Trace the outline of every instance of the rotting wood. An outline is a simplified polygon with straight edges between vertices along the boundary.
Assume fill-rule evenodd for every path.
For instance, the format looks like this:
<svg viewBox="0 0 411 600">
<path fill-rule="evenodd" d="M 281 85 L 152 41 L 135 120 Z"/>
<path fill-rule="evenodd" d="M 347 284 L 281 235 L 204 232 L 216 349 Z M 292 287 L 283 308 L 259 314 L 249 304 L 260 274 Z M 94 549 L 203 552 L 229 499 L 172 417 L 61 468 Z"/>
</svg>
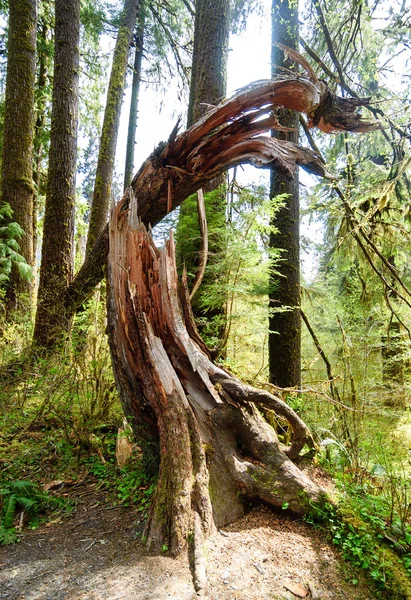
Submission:
<svg viewBox="0 0 411 600">
<path fill-rule="evenodd" d="M 128 384 L 119 388 L 124 404 L 140 433 L 144 431 L 147 440 L 153 433 L 144 420 L 148 407 L 151 420 L 157 421 L 160 456 L 159 481 L 151 510 L 146 533 L 150 548 L 160 548 L 165 545 L 174 553 L 178 553 L 186 546 L 188 534 L 192 530 L 196 512 L 200 515 L 204 536 L 215 526 L 226 524 L 242 514 L 247 503 L 258 498 L 279 509 L 285 501 L 297 515 L 305 512 L 309 501 L 319 500 L 322 491 L 293 464 L 279 443 L 275 433 L 254 407 L 254 403 L 263 403 L 280 412 L 290 421 L 295 440 L 289 451 L 294 458 L 305 442 L 310 443 L 310 433 L 290 407 L 270 394 L 244 385 L 212 362 L 202 348 L 190 317 L 186 326 L 187 305 L 186 288 L 178 283 L 172 237 L 163 249 L 156 248 L 150 235 L 137 217 L 137 201 L 134 197 L 126 214 L 119 204 L 112 213 L 110 231 L 109 294 L 109 338 L 117 380 Z"/>
<path fill-rule="evenodd" d="M 194 563 L 194 586 L 198 597 L 202 598 L 206 597 L 207 589 L 206 560 L 204 550 L 204 537 L 201 523 L 201 519 L 198 513 L 194 511 L 193 539 Z"/>
</svg>

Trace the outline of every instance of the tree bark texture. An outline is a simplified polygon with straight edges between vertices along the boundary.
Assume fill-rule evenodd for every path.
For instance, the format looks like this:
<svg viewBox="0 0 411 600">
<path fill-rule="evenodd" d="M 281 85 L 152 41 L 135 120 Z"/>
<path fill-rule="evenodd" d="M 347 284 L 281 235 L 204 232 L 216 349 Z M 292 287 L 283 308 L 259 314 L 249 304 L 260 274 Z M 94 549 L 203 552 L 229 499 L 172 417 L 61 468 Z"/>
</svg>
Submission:
<svg viewBox="0 0 411 600">
<path fill-rule="evenodd" d="M 138 19 L 138 25 L 135 37 L 135 54 L 133 68 L 132 89 L 130 107 L 128 129 L 125 166 L 124 181 L 124 188 L 125 190 L 132 180 L 134 169 L 134 162 L 135 142 L 137 125 L 139 93 L 141 76 L 141 69 L 143 54 L 144 30 L 144 13 L 140 8 L 140 13 Z"/>
<path fill-rule="evenodd" d="M 404 362 L 403 358 L 404 346 L 400 323 L 392 318 L 387 327 L 387 333 L 382 336 L 382 378 L 384 386 L 396 386 L 401 389 L 404 384 Z M 403 398 L 397 398 L 397 402 L 393 402 L 394 405 L 402 405 L 405 399 Z"/>
<path fill-rule="evenodd" d="M 9 30 L 3 144 L 1 188 L 1 201 L 10 205 L 13 211 L 12 219 L 22 227 L 24 234 L 19 240 L 20 252 L 30 266 L 34 266 L 33 235 L 33 207 L 34 189 L 32 175 L 34 120 L 34 90 L 36 66 L 36 46 L 37 4 L 36 0 L 15 0 L 9 4 Z M 6 302 L 9 309 L 16 308 L 20 293 L 32 294 L 33 280 L 22 278 L 14 266 L 6 292 Z"/>
<path fill-rule="evenodd" d="M 366 132 L 377 128 L 376 124 L 363 121 L 357 110 L 361 102 L 350 99 L 339 99 L 332 96 L 325 83 L 318 80 L 304 59 L 299 55 L 293 59 L 301 61 L 307 71 L 308 75 L 266 81 L 245 87 L 234 96 L 211 111 L 192 127 L 178 136 L 176 126 L 167 143 L 161 143 L 140 168 L 121 200 L 122 210 L 127 211 L 131 191 L 139 200 L 139 217 L 146 226 L 154 226 L 170 211 L 180 205 L 182 201 L 202 187 L 210 180 L 236 165 L 247 163 L 266 168 L 275 163 L 291 175 L 297 163 L 314 174 L 332 178 L 319 156 L 314 152 L 291 143 L 279 141 L 261 134 L 275 127 L 280 127 L 272 111 L 280 105 L 307 114 L 309 124 L 327 132 L 343 130 Z M 68 287 L 66 297 L 67 311 L 74 313 L 91 294 L 95 286 L 103 277 L 108 251 L 108 225 L 103 231 L 72 284 Z"/>
<path fill-rule="evenodd" d="M 270 182 L 270 198 L 285 194 L 284 206 L 279 209 L 272 224 L 276 229 L 270 235 L 270 247 L 281 250 L 280 261 L 270 275 L 269 310 L 269 372 L 270 382 L 281 387 L 299 387 L 301 380 L 301 327 L 300 304 L 300 257 L 299 234 L 299 186 L 298 169 L 290 179 L 280 170 L 274 167 L 271 171 Z M 285 69 L 292 69 L 295 65 L 277 44 L 280 43 L 296 50 L 298 49 L 298 0 L 272 0 L 272 76 L 280 75 Z M 278 139 L 286 140 L 298 144 L 299 112 L 282 108 L 277 113 L 279 122 L 291 130 L 282 132 L 273 131 L 272 135 Z"/>
<path fill-rule="evenodd" d="M 196 0 L 196 7 L 193 56 L 187 124 L 189 128 L 213 107 L 222 102 L 226 93 L 228 49 L 230 18 L 230 2 L 226 0 Z"/>
<path fill-rule="evenodd" d="M 230 20 L 230 0 L 196 0 L 196 6 L 193 53 L 187 126 L 190 127 L 212 108 L 221 102 L 226 93 L 227 67 Z M 222 293 L 221 301 L 212 308 L 205 310 L 202 302 L 207 284 L 215 281 L 215 266 L 225 258 L 225 236 L 213 235 L 210 226 L 209 249 L 209 263 L 206 267 L 203 278 L 202 285 L 193 299 L 193 307 L 194 313 L 199 322 L 206 321 L 212 337 L 218 340 L 217 346 L 222 347 L 227 323 L 225 298 Z M 184 264 L 188 273 L 193 275 L 190 279 L 192 286 L 201 263 L 201 236 L 197 204 L 188 201 L 182 204 L 177 232 L 177 250 L 180 264 Z M 210 222 L 225 223 L 226 203 L 225 193 L 223 190 L 218 196 L 214 196 L 213 201 L 208 200 L 208 213 L 211 217 Z M 209 192 L 223 185 L 225 181 L 225 173 L 207 183 L 203 192 Z M 210 274 L 210 266 L 214 274 Z"/>
<path fill-rule="evenodd" d="M 33 252 L 35 257 L 37 252 L 38 236 L 37 226 L 38 198 L 41 193 L 45 193 L 45 175 L 43 171 L 44 145 L 44 141 L 47 134 L 46 130 L 47 98 L 49 73 L 51 62 L 51 58 L 44 46 L 50 43 L 49 38 L 50 37 L 47 16 L 43 15 L 39 20 L 40 37 L 37 51 L 38 63 L 38 71 L 36 87 L 35 117 L 34 140 L 34 153 L 33 180 L 35 187 L 33 210 Z"/>
<path fill-rule="evenodd" d="M 138 11 L 140 0 L 125 0 L 114 53 L 102 130 L 90 218 L 86 249 L 86 256 L 90 253 L 98 237 L 103 230 L 107 222 L 115 160 L 115 156 L 123 95 L 128 61 L 129 51 Z"/>
<path fill-rule="evenodd" d="M 297 457 L 304 444 L 313 445 L 310 433 L 296 414 L 282 401 L 268 393 L 245 385 L 212 363 L 195 327 L 186 284 L 178 282 L 173 239 L 169 241 L 164 249 L 158 251 L 138 215 L 138 199 L 131 193 L 127 212 L 119 205 L 113 210 L 110 225 L 110 244 L 108 286 L 108 307 L 109 339 L 116 376 L 125 411 L 136 431 L 149 444 L 159 444 L 160 462 L 159 479 L 146 530 L 147 541 L 152 550 L 161 550 L 165 545 L 174 555 L 184 550 L 198 518 L 205 536 L 214 528 L 233 521 L 243 514 L 245 505 L 254 500 L 259 500 L 278 508 L 285 504 L 297 514 L 305 514 L 311 502 L 320 500 L 323 491 L 299 470 L 290 459 Z M 259 405 L 271 408 L 289 420 L 294 430 L 294 439 L 290 448 L 281 448 L 274 431 L 262 418 L 257 409 Z"/>
<path fill-rule="evenodd" d="M 73 274 L 73 246 L 75 207 L 78 112 L 80 15 L 80 0 L 67 1 L 63 0 L 55 0 L 55 46 L 52 109 L 48 176 L 38 299 L 34 336 L 34 342 L 38 347 L 47 348 L 53 347 L 63 333 L 68 331 L 72 315 L 65 310 L 67 286 L 71 283 Z"/>
</svg>

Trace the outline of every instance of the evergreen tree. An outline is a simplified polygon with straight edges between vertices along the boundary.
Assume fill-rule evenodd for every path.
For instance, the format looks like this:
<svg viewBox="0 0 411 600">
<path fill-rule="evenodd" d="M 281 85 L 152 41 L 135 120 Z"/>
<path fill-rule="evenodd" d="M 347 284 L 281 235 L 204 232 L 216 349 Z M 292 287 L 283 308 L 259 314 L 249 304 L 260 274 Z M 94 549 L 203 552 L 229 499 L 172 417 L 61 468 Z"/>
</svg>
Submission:
<svg viewBox="0 0 411 600">
<path fill-rule="evenodd" d="M 118 30 L 116 45 L 114 52 L 102 130 L 100 141 L 99 155 L 98 159 L 88 233 L 86 253 L 89 254 L 107 222 L 109 204 L 111 197 L 111 189 L 113 177 L 115 156 L 123 95 L 130 46 L 140 4 L 140 0 L 125 0 L 124 6 Z"/>
<path fill-rule="evenodd" d="M 136 134 L 138 110 L 139 91 L 140 87 L 142 59 L 143 57 L 144 29 L 145 13 L 140 6 L 137 29 L 134 38 L 135 54 L 133 68 L 132 89 L 130 105 L 129 119 L 127 141 L 126 157 L 124 177 L 124 190 L 129 184 L 133 176 L 134 162 L 135 138 Z"/>
<path fill-rule="evenodd" d="M 36 37 L 37 5 L 36 0 L 23 0 L 9 3 L 9 36 L 8 43 L 6 93 L 3 139 L 1 190 L 1 202 L 10 206 L 13 213 L 13 219 L 24 232 L 19 241 L 20 252 L 28 265 L 34 266 L 33 235 L 33 200 L 34 194 L 32 164 L 33 158 L 34 94 L 36 59 Z M 23 277 L 17 268 L 13 266 L 7 288 L 6 299 L 9 309 L 16 308 L 21 294 L 30 295 L 33 289 L 33 278 Z"/>
<path fill-rule="evenodd" d="M 230 24 L 230 0 L 215 2 L 204 0 L 197 0 L 196 8 L 192 65 L 188 114 L 188 127 L 196 122 L 213 106 L 219 103 L 225 97 L 226 87 L 229 32 Z M 202 286 L 193 298 L 193 309 L 201 330 L 207 335 L 208 341 L 216 353 L 224 353 L 226 344 L 226 299 L 224 294 L 219 296 L 213 306 L 205 307 L 204 296 L 209 278 L 213 276 L 206 267 Z M 177 234 L 178 250 L 180 263 L 184 265 L 192 280 L 199 265 L 200 235 L 196 201 L 192 198 L 186 201 L 180 209 L 180 218 Z M 220 192 L 205 197 L 213 204 L 208 209 L 216 226 L 215 235 L 210 236 L 208 247 L 209 260 L 211 264 L 222 259 L 225 244 L 224 225 L 226 208 L 225 189 L 221 187 Z M 205 191 L 212 191 L 224 185 L 225 175 L 208 182 Z M 192 248 L 194 241 L 194 252 Z"/>
<path fill-rule="evenodd" d="M 269 307 L 269 364 L 270 382 L 281 387 L 300 386 L 301 338 L 300 293 L 299 209 L 298 169 L 291 179 L 274 166 L 271 171 L 270 196 L 274 197 L 285 194 L 284 205 L 276 215 L 273 231 L 270 236 L 270 247 L 281 249 L 281 256 L 270 276 Z M 283 69 L 292 69 L 292 62 L 284 57 L 284 52 L 276 43 L 283 44 L 291 48 L 298 49 L 298 0 L 272 0 L 272 76 L 282 77 Z M 280 110 L 278 115 L 280 124 L 293 130 L 286 133 L 273 131 L 273 137 L 298 143 L 299 113 L 287 110 Z"/>
<path fill-rule="evenodd" d="M 70 329 L 71 318 L 66 311 L 66 292 L 73 275 L 73 245 L 76 187 L 77 132 L 78 124 L 79 51 L 80 31 L 80 0 L 74 0 L 68 4 L 65 0 L 56 0 L 55 9 L 55 41 L 53 97 L 48 176 L 38 299 L 34 336 L 33 341 L 38 348 L 50 348 L 60 341 L 60 337 Z"/>
<path fill-rule="evenodd" d="M 53 10 L 50 0 L 41 2 L 39 9 L 37 44 L 37 74 L 35 90 L 35 115 L 34 148 L 33 180 L 35 187 L 33 214 L 33 251 L 36 258 L 38 247 L 38 217 L 43 208 L 42 204 L 44 200 L 47 181 L 47 167 L 46 163 L 48 156 L 50 129 L 50 124 L 51 86 L 52 63 L 54 44 L 52 37 L 53 23 Z"/>
</svg>

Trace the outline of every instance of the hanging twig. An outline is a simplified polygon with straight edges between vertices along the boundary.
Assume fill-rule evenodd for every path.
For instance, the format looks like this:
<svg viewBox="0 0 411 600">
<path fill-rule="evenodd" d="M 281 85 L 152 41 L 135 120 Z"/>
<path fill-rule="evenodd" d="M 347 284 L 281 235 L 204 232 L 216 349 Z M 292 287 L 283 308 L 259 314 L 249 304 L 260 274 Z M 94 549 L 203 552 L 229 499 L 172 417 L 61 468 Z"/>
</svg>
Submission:
<svg viewBox="0 0 411 600">
<path fill-rule="evenodd" d="M 327 375 L 332 397 L 335 398 L 341 405 L 341 399 L 339 394 L 338 389 L 335 385 L 335 378 L 332 372 L 331 364 L 322 347 L 314 331 L 309 322 L 305 312 L 301 309 L 301 316 L 312 338 L 317 350 L 319 354 L 323 360 L 326 366 Z"/>
<path fill-rule="evenodd" d="M 188 81 L 188 67 L 184 63 L 180 54 L 179 48 L 186 50 L 184 46 L 180 45 L 171 34 L 168 28 L 163 21 L 160 15 L 156 10 L 152 4 L 150 4 L 150 9 L 153 14 L 157 20 L 159 24 L 163 30 L 168 41 L 176 63 L 177 67 L 181 73 L 182 77 Z"/>
</svg>

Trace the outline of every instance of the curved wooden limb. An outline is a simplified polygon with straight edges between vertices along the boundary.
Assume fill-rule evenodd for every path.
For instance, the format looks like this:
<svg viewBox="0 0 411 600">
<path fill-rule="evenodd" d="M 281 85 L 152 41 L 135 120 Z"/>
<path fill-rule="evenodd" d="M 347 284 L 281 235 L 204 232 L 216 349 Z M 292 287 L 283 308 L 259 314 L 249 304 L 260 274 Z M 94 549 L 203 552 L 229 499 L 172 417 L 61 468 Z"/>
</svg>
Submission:
<svg viewBox="0 0 411 600">
<path fill-rule="evenodd" d="M 225 453 L 226 463 L 230 473 L 244 497 L 252 499 L 259 499 L 271 506 L 278 508 L 282 508 L 286 502 L 288 508 L 297 514 L 304 514 L 308 507 L 308 501 L 318 501 L 324 492 L 301 471 L 280 448 L 276 434 L 272 428 L 262 417 L 253 405 L 246 403 L 243 407 L 232 404 L 219 406 L 213 411 L 212 421 L 219 431 L 219 444 L 230 451 Z"/>
<path fill-rule="evenodd" d="M 237 379 L 221 370 L 215 370 L 211 377 L 212 383 L 220 384 L 226 393 L 227 392 L 234 401 L 247 402 L 251 402 L 258 405 L 259 404 L 273 411 L 278 415 L 282 416 L 290 423 L 294 434 L 292 444 L 285 452 L 292 460 L 297 458 L 304 445 L 308 445 L 311 448 L 315 447 L 315 443 L 309 430 L 303 421 L 291 407 L 287 405 L 284 401 L 264 390 L 254 388 L 241 382 Z"/>
</svg>

